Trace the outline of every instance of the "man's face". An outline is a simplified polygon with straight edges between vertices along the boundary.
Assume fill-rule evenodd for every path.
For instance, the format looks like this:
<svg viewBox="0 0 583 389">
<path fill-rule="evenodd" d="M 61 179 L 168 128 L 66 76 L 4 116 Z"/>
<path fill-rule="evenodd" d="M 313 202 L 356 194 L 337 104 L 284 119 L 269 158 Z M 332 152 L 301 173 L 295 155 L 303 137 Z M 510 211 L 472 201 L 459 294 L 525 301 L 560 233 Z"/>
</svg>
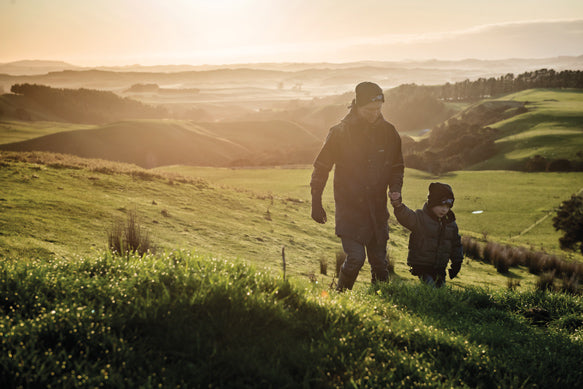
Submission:
<svg viewBox="0 0 583 389">
<path fill-rule="evenodd" d="M 364 119 L 368 122 L 372 124 L 378 119 L 380 115 L 383 102 L 381 101 L 375 101 L 360 107 L 357 107 L 357 113 Z"/>
</svg>

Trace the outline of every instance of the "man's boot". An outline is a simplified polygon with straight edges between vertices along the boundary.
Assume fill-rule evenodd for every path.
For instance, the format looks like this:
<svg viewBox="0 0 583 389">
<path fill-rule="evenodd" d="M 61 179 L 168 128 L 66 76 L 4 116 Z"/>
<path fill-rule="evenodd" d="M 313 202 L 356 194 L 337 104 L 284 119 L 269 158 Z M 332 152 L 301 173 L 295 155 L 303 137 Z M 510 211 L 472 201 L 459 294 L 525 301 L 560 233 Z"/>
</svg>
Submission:
<svg viewBox="0 0 583 389">
<path fill-rule="evenodd" d="M 388 269 L 384 269 L 380 271 L 374 271 L 376 270 L 371 271 L 371 283 L 374 284 L 377 282 L 385 282 L 389 280 L 389 273 Z"/>
<path fill-rule="evenodd" d="M 354 284 L 356 277 L 352 277 L 347 275 L 341 270 L 339 273 L 337 286 L 336 289 L 337 291 L 341 292 L 347 289 L 351 290 Z"/>
</svg>

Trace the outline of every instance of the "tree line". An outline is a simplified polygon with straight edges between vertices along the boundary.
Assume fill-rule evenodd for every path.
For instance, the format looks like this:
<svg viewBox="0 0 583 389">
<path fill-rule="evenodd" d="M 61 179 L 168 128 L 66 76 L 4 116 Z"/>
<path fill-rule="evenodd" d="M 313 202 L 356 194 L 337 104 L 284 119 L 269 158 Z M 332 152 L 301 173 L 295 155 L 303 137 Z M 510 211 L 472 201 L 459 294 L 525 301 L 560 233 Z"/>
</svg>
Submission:
<svg viewBox="0 0 583 389">
<path fill-rule="evenodd" d="M 541 69 L 534 71 L 525 72 L 516 76 L 512 72 L 499 77 L 484 78 L 480 78 L 474 81 L 467 79 L 463 81 L 454 83 L 448 83 L 436 86 L 418 86 L 414 84 L 409 84 L 409 89 L 414 89 L 421 88 L 426 95 L 445 101 L 473 101 L 505 94 L 518 92 L 523 90 L 535 88 L 583 88 L 583 71 L 573 70 L 556 71 L 552 69 Z"/>
<path fill-rule="evenodd" d="M 154 107 L 132 99 L 120 97 L 113 92 L 87 89 L 69 89 L 53 88 L 48 86 L 24 83 L 26 84 L 16 84 L 11 87 L 11 92 L 25 97 L 49 110 L 52 114 L 70 122 L 103 124 L 108 122 L 126 119 L 146 119 L 163 118 L 169 115 L 164 107 Z"/>
</svg>

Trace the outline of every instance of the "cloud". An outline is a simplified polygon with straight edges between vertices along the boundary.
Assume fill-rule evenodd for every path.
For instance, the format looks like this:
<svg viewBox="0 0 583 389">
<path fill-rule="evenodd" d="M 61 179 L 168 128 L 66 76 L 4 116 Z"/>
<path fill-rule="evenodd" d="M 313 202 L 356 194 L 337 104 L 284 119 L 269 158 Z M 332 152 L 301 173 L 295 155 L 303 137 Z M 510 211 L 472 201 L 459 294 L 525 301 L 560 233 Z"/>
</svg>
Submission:
<svg viewBox="0 0 583 389">
<path fill-rule="evenodd" d="M 387 35 L 366 38 L 343 48 L 347 55 L 374 55 L 391 59 L 401 59 L 405 58 L 420 59 L 432 58 L 455 59 L 467 58 L 498 59 L 513 57 L 549 57 L 563 55 L 583 55 L 583 20 L 559 20 L 557 21 L 530 21 L 481 25 L 466 29 L 435 33 L 396 35 Z"/>
<path fill-rule="evenodd" d="M 195 58 L 183 58 L 197 62 L 220 62 L 227 63 L 237 61 L 259 62 L 264 61 L 304 61 L 313 62 L 324 61 L 339 62 L 365 60 L 442 59 L 461 59 L 468 58 L 491 59 L 522 58 L 542 58 L 560 56 L 574 56 L 583 55 L 583 20 L 534 21 L 515 22 L 481 25 L 465 29 L 439 32 L 411 34 L 386 34 L 337 40 L 315 41 L 307 43 L 290 43 L 274 45 L 254 45 L 199 51 Z"/>
</svg>

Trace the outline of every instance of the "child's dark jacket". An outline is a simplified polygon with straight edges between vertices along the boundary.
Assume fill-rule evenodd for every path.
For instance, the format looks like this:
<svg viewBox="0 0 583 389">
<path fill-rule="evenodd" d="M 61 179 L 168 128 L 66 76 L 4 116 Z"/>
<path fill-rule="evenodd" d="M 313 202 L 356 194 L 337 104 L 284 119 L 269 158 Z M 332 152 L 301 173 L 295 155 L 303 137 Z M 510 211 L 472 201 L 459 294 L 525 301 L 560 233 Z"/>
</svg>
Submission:
<svg viewBox="0 0 583 389">
<path fill-rule="evenodd" d="M 399 223 L 411 231 L 409 242 L 409 249 L 407 263 L 412 267 L 414 272 L 444 271 L 450 258 L 453 264 L 461 264 L 463 257 L 463 251 L 459 232 L 454 213 L 451 211 L 440 220 L 432 213 L 426 203 L 423 208 L 413 211 L 403 204 L 394 209 L 394 213 Z"/>
</svg>

